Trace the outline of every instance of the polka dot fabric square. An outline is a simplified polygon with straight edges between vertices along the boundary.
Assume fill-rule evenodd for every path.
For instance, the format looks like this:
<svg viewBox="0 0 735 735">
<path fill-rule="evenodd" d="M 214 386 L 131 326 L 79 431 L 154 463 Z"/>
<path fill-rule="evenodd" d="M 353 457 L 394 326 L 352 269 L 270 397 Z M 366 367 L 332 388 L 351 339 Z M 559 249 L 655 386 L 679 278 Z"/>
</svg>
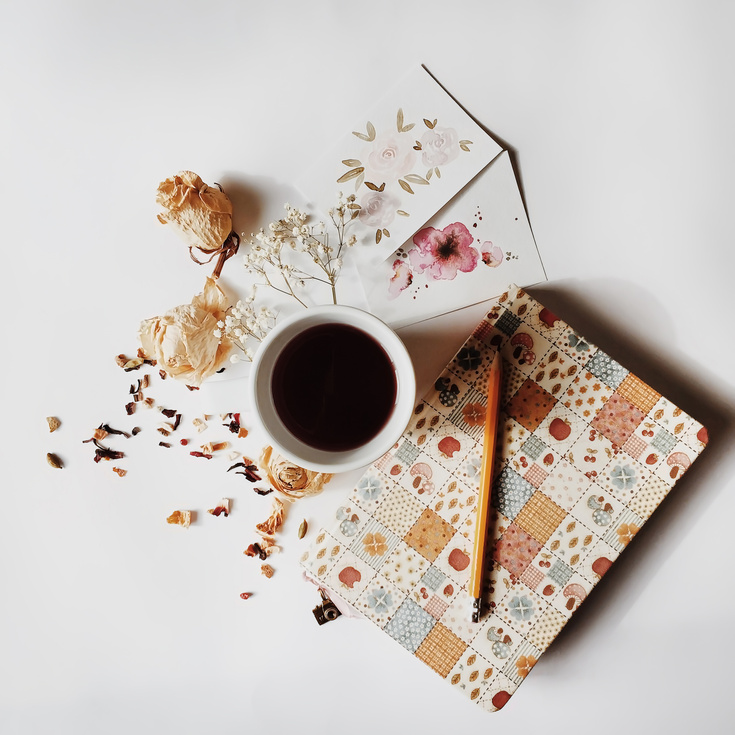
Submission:
<svg viewBox="0 0 735 735">
<path fill-rule="evenodd" d="M 301 561 L 309 575 L 347 603 L 355 606 L 375 625 L 471 701 L 488 711 L 500 710 L 531 672 L 541 655 L 707 444 L 707 429 L 519 287 L 512 286 L 488 313 L 419 403 L 403 436 L 356 484 L 353 494 L 341 499 Z M 488 365 L 498 356 L 504 362 L 486 559 L 487 569 L 481 593 L 485 612 L 479 625 L 467 621 L 471 603 L 468 592 L 481 474 Z"/>
</svg>

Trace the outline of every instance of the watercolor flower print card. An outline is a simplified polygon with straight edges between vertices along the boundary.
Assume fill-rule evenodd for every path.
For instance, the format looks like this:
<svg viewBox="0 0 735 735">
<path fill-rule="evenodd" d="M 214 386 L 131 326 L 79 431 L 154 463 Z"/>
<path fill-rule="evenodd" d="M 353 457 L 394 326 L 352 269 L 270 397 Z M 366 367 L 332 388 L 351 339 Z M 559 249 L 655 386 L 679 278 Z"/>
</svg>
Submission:
<svg viewBox="0 0 735 735">
<path fill-rule="evenodd" d="M 360 272 L 370 311 L 393 327 L 397 328 L 498 296 L 504 292 L 509 282 L 529 286 L 547 279 L 525 211 L 508 152 L 503 152 L 469 184 L 386 260 Z"/>
<path fill-rule="evenodd" d="M 379 263 L 388 258 L 482 169 L 502 152 L 502 148 L 460 108 L 423 67 L 418 67 L 389 91 L 376 107 L 355 121 L 354 126 L 300 182 L 300 187 L 316 207 L 333 201 L 335 192 L 342 191 L 345 196 L 354 194 L 360 212 L 351 226 L 351 233 L 357 236 L 359 245 L 354 252 L 362 263 Z"/>
</svg>

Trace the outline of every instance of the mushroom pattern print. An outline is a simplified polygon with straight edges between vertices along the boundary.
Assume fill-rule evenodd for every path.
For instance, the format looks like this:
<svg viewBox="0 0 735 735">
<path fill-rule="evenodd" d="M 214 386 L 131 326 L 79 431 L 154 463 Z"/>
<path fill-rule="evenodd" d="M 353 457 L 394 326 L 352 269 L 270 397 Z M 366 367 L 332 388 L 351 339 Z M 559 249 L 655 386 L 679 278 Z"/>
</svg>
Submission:
<svg viewBox="0 0 735 735">
<path fill-rule="evenodd" d="M 651 514 L 702 451 L 709 439 L 705 428 L 519 288 L 512 286 L 479 324 L 419 404 L 403 436 L 390 451 L 373 464 L 332 516 L 332 527 L 323 529 L 300 561 L 309 577 L 356 609 L 396 642 L 396 647 L 420 659 L 456 690 L 487 711 L 501 709 L 532 671 L 539 658 L 617 558 L 628 547 Z M 488 367 L 498 353 L 503 361 L 497 466 L 491 496 L 490 539 L 483 614 L 479 624 L 467 623 L 468 590 L 480 478 Z M 458 275 L 474 258 L 462 250 L 461 228 L 422 235 L 437 254 L 444 246 L 446 259 L 435 273 Z"/>
</svg>

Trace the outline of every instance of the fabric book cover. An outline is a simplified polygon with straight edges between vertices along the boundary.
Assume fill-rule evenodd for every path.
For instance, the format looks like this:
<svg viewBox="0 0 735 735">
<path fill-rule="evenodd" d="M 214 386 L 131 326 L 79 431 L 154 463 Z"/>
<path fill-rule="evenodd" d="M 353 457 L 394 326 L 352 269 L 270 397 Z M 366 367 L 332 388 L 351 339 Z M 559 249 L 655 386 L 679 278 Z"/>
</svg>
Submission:
<svg viewBox="0 0 735 735">
<path fill-rule="evenodd" d="M 518 287 L 511 286 L 473 332 L 417 407 L 399 443 L 370 467 L 350 494 L 343 497 L 301 561 L 309 577 L 343 600 L 480 707 L 492 711 L 504 706 L 572 615 L 706 445 L 706 429 Z M 493 479 L 489 555 L 483 593 L 485 613 L 479 624 L 470 622 L 471 602 L 466 587 L 469 581 L 485 419 L 487 370 L 499 350 L 504 370 L 495 475 Z"/>
</svg>

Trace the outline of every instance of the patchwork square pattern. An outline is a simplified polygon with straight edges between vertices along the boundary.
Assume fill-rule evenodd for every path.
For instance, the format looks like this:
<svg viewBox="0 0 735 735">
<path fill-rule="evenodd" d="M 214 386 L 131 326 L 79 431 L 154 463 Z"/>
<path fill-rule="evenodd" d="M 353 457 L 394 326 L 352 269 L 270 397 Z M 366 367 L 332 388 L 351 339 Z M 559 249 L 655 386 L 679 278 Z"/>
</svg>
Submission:
<svg viewBox="0 0 735 735">
<path fill-rule="evenodd" d="M 455 533 L 455 529 L 432 510 L 426 509 L 404 538 L 407 544 L 417 551 L 431 563 L 436 559 Z"/>
<path fill-rule="evenodd" d="M 509 527 L 496 544 L 493 553 L 493 558 L 502 566 L 514 576 L 519 577 L 529 565 L 542 547 L 542 544 L 532 537 L 529 533 L 513 523 Z"/>
<path fill-rule="evenodd" d="M 585 365 L 586 369 L 601 380 L 612 389 L 617 389 L 629 372 L 604 352 L 599 349 Z"/>
<path fill-rule="evenodd" d="M 658 402 L 662 395 L 654 390 L 647 384 L 634 375 L 629 372 L 617 388 L 617 393 L 626 399 L 645 413 L 648 414 Z"/>
<path fill-rule="evenodd" d="M 541 423 L 555 405 L 556 399 L 547 391 L 529 378 L 525 380 L 517 392 L 505 406 L 505 412 L 529 431 L 534 431 Z"/>
<path fill-rule="evenodd" d="M 642 411 L 620 395 L 615 392 L 591 422 L 591 426 L 605 436 L 616 446 L 621 448 L 646 416 Z"/>
<path fill-rule="evenodd" d="M 467 648 L 467 644 L 438 622 L 421 644 L 416 652 L 416 656 L 423 661 L 441 676 L 446 677 Z"/>
<path fill-rule="evenodd" d="M 554 502 L 541 492 L 536 492 L 524 506 L 515 519 L 515 524 L 525 531 L 543 546 L 566 516 L 566 511 L 559 507 Z"/>
<path fill-rule="evenodd" d="M 505 467 L 498 477 L 493 488 L 492 497 L 493 505 L 508 518 L 512 520 L 535 492 L 534 486 L 509 467 Z"/>
<path fill-rule="evenodd" d="M 474 331 L 419 404 L 402 438 L 363 475 L 350 495 L 342 500 L 301 560 L 307 574 L 347 602 L 472 701 L 489 711 L 503 707 L 571 616 L 707 444 L 705 428 L 523 291 L 512 286 Z M 471 603 L 468 591 L 482 458 L 487 368 L 498 353 L 504 364 L 485 581 L 481 592 L 486 611 L 479 626 L 467 621 Z"/>
</svg>

